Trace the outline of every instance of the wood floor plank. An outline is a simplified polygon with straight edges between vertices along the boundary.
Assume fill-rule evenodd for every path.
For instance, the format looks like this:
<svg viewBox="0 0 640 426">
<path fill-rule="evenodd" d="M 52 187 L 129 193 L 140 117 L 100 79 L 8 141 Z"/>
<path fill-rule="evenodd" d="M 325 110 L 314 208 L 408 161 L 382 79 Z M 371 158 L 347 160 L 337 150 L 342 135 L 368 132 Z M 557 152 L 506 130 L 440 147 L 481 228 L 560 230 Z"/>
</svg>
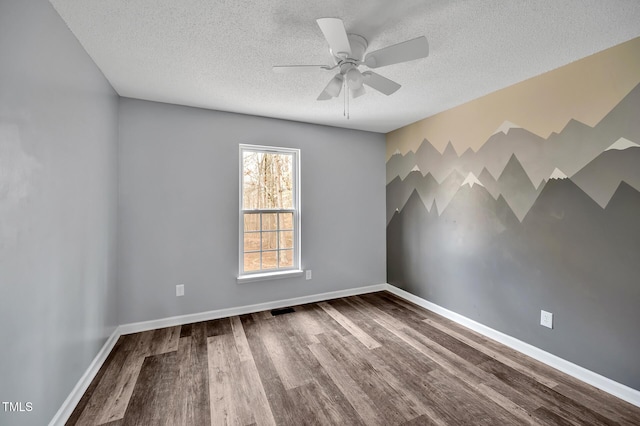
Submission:
<svg viewBox="0 0 640 426">
<path fill-rule="evenodd" d="M 266 310 L 268 311 L 262 311 L 251 314 L 255 321 L 268 320 L 272 319 L 273 317 L 270 312 L 270 311 Z"/>
<path fill-rule="evenodd" d="M 530 413 L 530 410 L 535 411 L 538 407 L 533 410 L 529 408 L 530 404 L 526 401 L 519 399 L 514 399 L 513 396 L 514 391 L 508 392 L 503 392 L 509 395 L 509 397 L 505 396 L 495 389 L 483 383 L 472 387 L 481 393 L 489 395 L 491 400 L 514 416 L 523 421 L 524 424 L 535 425 L 539 425 L 539 423 L 534 419 Z"/>
<path fill-rule="evenodd" d="M 173 401 L 176 396 L 174 391 L 179 371 L 176 351 L 163 354 L 148 356 L 144 360 L 129 403 L 122 422 L 128 425 L 171 425 Z"/>
<path fill-rule="evenodd" d="M 368 397 L 339 362 L 320 344 L 314 344 L 309 346 L 310 350 L 333 381 L 354 408 L 362 420 L 368 425 L 385 425 L 377 411 L 375 403 Z"/>
<path fill-rule="evenodd" d="M 187 419 L 192 420 L 190 424 L 205 425 L 210 424 L 209 386 L 207 339 L 206 324 L 202 323 L 192 324 L 190 340 L 190 350 L 188 360 L 188 364 L 185 368 L 185 375 L 190 378 L 187 381 L 186 392 L 189 396 L 188 403 Z"/>
<path fill-rule="evenodd" d="M 439 405 L 448 408 L 456 424 L 493 425 L 497 424 L 512 425 L 519 425 L 530 424 L 529 419 L 524 420 L 513 415 L 505 409 L 491 402 L 484 398 L 473 397 L 473 390 L 466 385 L 468 383 L 451 376 L 444 371 L 435 370 L 429 373 L 433 380 L 429 382 L 429 388 L 432 393 L 440 393 L 443 399 Z"/>
<path fill-rule="evenodd" d="M 264 344 L 286 390 L 312 383 L 310 376 L 303 373 L 304 369 L 299 359 L 294 353 L 290 343 L 285 335 L 281 333 L 276 324 L 282 319 L 274 319 L 260 322 L 260 335 Z"/>
<path fill-rule="evenodd" d="M 553 412 L 568 420 L 579 424 L 600 425 L 607 425 L 616 424 L 612 420 L 608 419 L 585 406 L 583 406 L 551 389 L 541 384 L 527 376 L 499 362 L 492 360 L 481 364 L 480 367 L 491 373 L 504 382 L 515 389 L 525 391 L 530 394 L 532 398 L 536 398 L 543 401 L 544 407 Z"/>
<path fill-rule="evenodd" d="M 305 416 L 298 420 L 303 424 L 317 424 L 329 426 L 334 425 L 343 425 L 366 426 L 357 414 L 355 410 L 337 388 L 330 390 L 323 386 L 315 382 L 311 383 L 286 391 L 291 395 L 304 407 Z"/>
<path fill-rule="evenodd" d="M 179 375 L 174 392 L 176 393 L 173 404 L 173 409 L 171 415 L 173 425 L 181 425 L 208 426 L 210 422 L 208 393 L 208 379 L 204 381 L 203 374 L 207 374 L 207 370 L 203 371 L 201 361 L 207 354 L 202 352 L 202 347 L 199 343 L 197 338 L 192 337 L 190 332 L 189 336 L 180 338 L 177 353 L 179 368 Z M 204 330 L 201 330 L 200 337 L 205 340 Z"/>
<path fill-rule="evenodd" d="M 298 329 L 294 316 L 284 315 L 274 321 L 282 340 L 288 342 L 288 346 L 298 363 L 298 374 L 309 378 L 310 382 L 295 390 L 297 395 L 301 396 L 306 400 L 310 400 L 314 391 L 319 399 L 308 407 L 313 407 L 314 414 L 325 416 L 334 424 L 364 424 L 358 414 L 338 385 L 321 365 L 308 346 Z"/>
<path fill-rule="evenodd" d="M 179 339 L 177 354 L 177 361 L 179 369 L 175 391 L 177 394 L 174 400 L 172 410 L 171 416 L 173 424 L 180 425 L 188 424 L 190 407 L 189 400 L 188 384 L 190 380 L 190 368 L 191 342 L 190 332 L 188 336 L 184 336 Z M 180 334 L 182 335 L 182 329 Z"/>
<path fill-rule="evenodd" d="M 175 326 L 173 327 L 169 327 L 153 330 L 153 334 L 149 349 L 147 352 L 148 355 L 155 355 L 170 352 L 177 351 L 178 347 L 178 340 L 180 336 L 180 330 L 181 326 Z"/>
<path fill-rule="evenodd" d="M 211 419 L 211 425 L 245 425 L 254 423 L 255 419 L 251 408 L 249 394 L 249 384 L 245 383 L 240 372 L 240 362 L 235 346 L 233 336 L 226 334 L 208 337 L 208 360 L 210 395 Z"/>
<path fill-rule="evenodd" d="M 211 320 L 205 322 L 206 326 L 207 333 L 207 337 L 211 337 L 221 335 L 231 334 L 232 332 L 230 318 L 221 318 L 219 319 Z"/>
<path fill-rule="evenodd" d="M 293 401 L 287 392 L 281 380 L 276 368 L 260 335 L 260 328 L 259 323 L 255 321 L 255 316 L 251 315 L 245 315 L 240 317 L 255 364 L 258 370 L 260 379 L 277 425 L 295 426 L 299 423 L 298 419 L 307 417 L 300 415 L 300 410 L 301 406 Z"/>
<path fill-rule="evenodd" d="M 351 333 L 347 330 L 337 322 L 328 314 L 321 307 L 314 303 L 305 305 L 305 308 L 310 317 L 314 318 L 317 322 L 323 329 L 325 333 L 337 332 L 339 334 L 343 336 L 351 335 L 349 334 Z"/>
<path fill-rule="evenodd" d="M 405 426 L 431 426 L 436 425 L 438 424 L 433 421 L 426 415 L 422 415 L 406 422 L 404 422 L 400 425 Z"/>
<path fill-rule="evenodd" d="M 577 403 L 588 407 L 598 413 L 617 422 L 621 425 L 629 426 L 640 425 L 640 418 L 638 417 L 637 408 L 632 405 L 621 400 L 617 400 L 611 401 L 603 391 L 593 391 L 588 390 L 580 392 L 579 388 L 561 383 L 553 388 L 553 390 L 566 397 L 571 399 Z"/>
<path fill-rule="evenodd" d="M 383 410 L 384 415 L 392 417 L 388 423 L 397 424 L 412 419 L 423 414 L 428 416 L 439 425 L 447 424 L 446 420 L 437 414 L 431 407 L 431 401 L 428 395 L 423 394 L 423 389 L 421 385 L 415 386 L 415 382 L 407 379 L 407 372 L 399 376 L 392 366 L 398 359 L 391 360 L 391 366 L 379 358 L 373 351 L 369 351 L 362 347 L 353 336 L 341 337 L 337 335 L 329 336 L 323 334 L 320 338 L 323 344 L 349 368 L 353 373 L 352 377 L 359 382 L 365 391 Z"/>
<path fill-rule="evenodd" d="M 561 426 L 580 426 L 580 423 L 572 422 L 553 412 L 544 407 L 540 407 L 534 411 L 533 415 L 538 421 L 544 424 L 549 424 Z"/>
<path fill-rule="evenodd" d="M 106 423 L 123 418 L 127 409 L 132 394 L 145 358 L 147 356 L 153 336 L 153 332 L 145 332 L 141 333 L 136 333 L 130 336 L 133 347 L 129 351 L 117 378 L 114 389 L 105 403 L 100 415 L 96 420 L 96 424 L 101 424 Z"/>
<path fill-rule="evenodd" d="M 322 302 L 317 304 L 337 322 L 348 331 L 366 347 L 369 349 L 373 349 L 381 346 L 379 342 L 376 341 L 367 334 L 364 331 L 326 302 Z"/>
<path fill-rule="evenodd" d="M 125 426 L 123 418 L 119 420 L 115 420 L 104 424 L 98 425 L 101 426 Z"/>
<path fill-rule="evenodd" d="M 242 372 L 248 387 L 248 394 L 250 399 L 250 403 L 252 408 L 256 425 L 263 425 L 267 426 L 276 425 L 276 422 L 259 375 L 254 359 L 252 359 L 242 363 Z"/>
<path fill-rule="evenodd" d="M 307 345 L 318 343 L 320 342 L 316 336 L 325 332 L 325 328 L 321 325 L 309 309 L 309 307 L 304 305 L 299 306 L 294 306 L 295 313 L 290 315 L 290 318 L 297 323 L 296 331 L 300 334 Z"/>
<path fill-rule="evenodd" d="M 238 316 L 231 317 L 231 323 L 232 333 L 234 337 L 236 349 L 237 349 L 240 362 L 248 362 L 253 361 L 250 350 L 242 324 Z"/>
<path fill-rule="evenodd" d="M 177 351 L 178 349 L 181 330 L 181 326 L 175 326 L 173 327 L 169 327 L 169 332 L 167 337 L 163 348 L 161 353 L 172 352 Z"/>
<path fill-rule="evenodd" d="M 206 426 L 214 424 L 273 425 L 335 424 L 432 425 L 494 424 L 565 425 L 640 425 L 640 409 L 471 330 L 387 292 L 382 292 L 296 306 L 293 313 L 274 316 L 268 311 L 154 330 L 121 336 L 69 419 L 68 425 L 187 425 Z"/>
<path fill-rule="evenodd" d="M 180 338 L 186 337 L 190 337 L 191 335 L 191 330 L 192 324 L 185 324 L 181 326 L 180 333 Z"/>
</svg>

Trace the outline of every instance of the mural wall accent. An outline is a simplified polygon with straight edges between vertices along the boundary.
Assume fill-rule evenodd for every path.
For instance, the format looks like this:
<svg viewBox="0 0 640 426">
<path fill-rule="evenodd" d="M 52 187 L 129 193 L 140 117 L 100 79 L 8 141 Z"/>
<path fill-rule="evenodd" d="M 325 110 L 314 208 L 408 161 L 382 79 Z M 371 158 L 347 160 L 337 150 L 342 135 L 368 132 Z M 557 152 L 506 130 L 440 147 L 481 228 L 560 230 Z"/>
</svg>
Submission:
<svg viewBox="0 0 640 426">
<path fill-rule="evenodd" d="M 604 208 L 622 180 L 640 192 L 640 144 L 633 141 L 640 141 L 640 121 L 637 116 L 640 106 L 640 85 L 638 85 L 593 128 L 572 119 L 560 133 L 554 133 L 547 139 L 541 138 L 526 130 L 506 121 L 476 153 L 470 147 L 461 156 L 457 154 L 450 142 L 441 155 L 426 138 L 415 153 L 410 152 L 405 155 L 396 152 L 387 162 L 388 205 L 387 224 L 396 210 L 401 210 L 413 189 L 417 190 L 426 207 L 430 212 L 435 198 L 439 213 L 443 212 L 452 198 L 465 182 L 477 182 L 486 187 L 496 200 L 501 194 L 521 222 L 549 178 L 571 177 L 577 185 Z M 419 173 L 423 177 L 416 175 L 407 179 L 410 173 Z M 394 193 L 405 194 L 399 198 L 394 198 Z M 400 186 L 407 186 L 399 192 L 395 188 Z"/>
<path fill-rule="evenodd" d="M 387 250 L 388 282 L 417 295 L 640 391 L 640 332 L 640 103 L 640 38 L 546 74 L 505 89 L 387 135 Z M 555 325 L 553 331 L 538 326 L 541 308 L 554 313 Z M 565 124 L 557 129 L 557 122 L 546 125 L 543 119 L 559 109 Z M 562 81 L 572 81 L 572 91 L 555 91 Z M 487 122 L 493 123 L 495 130 L 487 132 Z M 554 127 L 547 135 L 542 130 Z"/>
</svg>

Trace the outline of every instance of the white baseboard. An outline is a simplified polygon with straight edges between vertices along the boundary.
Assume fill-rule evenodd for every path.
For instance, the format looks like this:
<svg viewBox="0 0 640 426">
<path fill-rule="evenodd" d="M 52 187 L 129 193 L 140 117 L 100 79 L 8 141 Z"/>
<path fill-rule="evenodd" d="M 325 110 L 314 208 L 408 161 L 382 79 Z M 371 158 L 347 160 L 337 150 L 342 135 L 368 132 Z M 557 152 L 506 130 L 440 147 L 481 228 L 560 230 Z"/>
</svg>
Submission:
<svg viewBox="0 0 640 426">
<path fill-rule="evenodd" d="M 64 425 L 71 415 L 76 406 L 89 386 L 115 345 L 120 335 L 118 326 L 112 333 L 93 360 L 85 372 L 79 380 L 50 422 L 48 426 Z"/>
<path fill-rule="evenodd" d="M 197 322 L 246 314 L 297 305 L 368 293 L 386 290 L 389 284 L 378 284 L 369 286 L 299 297 L 237 307 L 171 317 L 155 320 L 133 323 L 122 325 L 119 328 L 121 335 L 161 328 Z"/>
<path fill-rule="evenodd" d="M 449 319 L 507 346 L 565 373 L 634 405 L 640 407 L 640 391 L 634 389 L 598 374 L 536 347 L 477 322 L 396 287 L 388 283 L 386 290 L 404 299 Z"/>
<path fill-rule="evenodd" d="M 141 322 L 126 324 L 118 326 L 103 346 L 49 424 L 49 426 L 64 425 L 70 416 L 86 390 L 113 348 L 118 339 L 121 335 L 167 327 L 227 317 L 304 304 L 317 302 L 356 295 L 386 290 L 390 287 L 387 283 L 317 294 L 244 306 L 210 311 Z"/>
</svg>

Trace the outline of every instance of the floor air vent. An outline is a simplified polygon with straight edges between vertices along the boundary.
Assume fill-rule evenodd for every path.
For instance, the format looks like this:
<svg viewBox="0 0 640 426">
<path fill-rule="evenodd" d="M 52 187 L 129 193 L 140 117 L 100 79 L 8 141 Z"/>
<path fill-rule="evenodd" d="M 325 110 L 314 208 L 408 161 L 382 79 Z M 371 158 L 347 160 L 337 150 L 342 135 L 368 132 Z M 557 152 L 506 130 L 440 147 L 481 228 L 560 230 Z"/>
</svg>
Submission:
<svg viewBox="0 0 640 426">
<path fill-rule="evenodd" d="M 275 309 L 271 310 L 271 311 L 272 316 L 274 316 L 286 314 L 295 312 L 295 310 L 293 308 L 289 307 L 285 308 Z"/>
</svg>

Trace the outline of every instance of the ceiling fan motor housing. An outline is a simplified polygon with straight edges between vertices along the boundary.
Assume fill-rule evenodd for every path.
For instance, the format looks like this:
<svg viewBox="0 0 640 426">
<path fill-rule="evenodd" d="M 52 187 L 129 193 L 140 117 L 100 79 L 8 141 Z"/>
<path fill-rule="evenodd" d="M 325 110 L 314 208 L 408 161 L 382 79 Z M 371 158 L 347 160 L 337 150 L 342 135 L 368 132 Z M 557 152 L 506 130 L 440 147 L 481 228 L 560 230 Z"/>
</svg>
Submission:
<svg viewBox="0 0 640 426">
<path fill-rule="evenodd" d="M 366 50 L 368 46 L 367 40 L 363 37 L 359 35 L 355 34 L 349 34 L 347 35 L 351 49 L 351 55 L 347 52 L 334 52 L 330 47 L 330 53 L 335 58 L 337 65 L 342 61 L 349 60 L 358 61 L 362 61 Z"/>
</svg>

